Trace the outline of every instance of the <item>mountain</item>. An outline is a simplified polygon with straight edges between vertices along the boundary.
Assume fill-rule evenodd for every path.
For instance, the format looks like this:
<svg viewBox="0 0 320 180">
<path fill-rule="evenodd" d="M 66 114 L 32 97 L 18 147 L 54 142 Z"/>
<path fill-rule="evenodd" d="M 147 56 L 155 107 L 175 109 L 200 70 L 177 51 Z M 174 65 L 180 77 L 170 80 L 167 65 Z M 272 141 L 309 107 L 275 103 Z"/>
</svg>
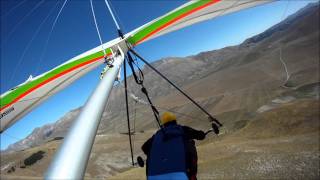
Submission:
<svg viewBox="0 0 320 180">
<path fill-rule="evenodd" d="M 222 135 L 218 137 L 211 136 L 203 142 L 198 143 L 199 149 L 199 176 L 203 179 L 227 179 L 241 177 L 245 179 L 268 178 L 270 174 L 279 179 L 306 177 L 313 180 L 319 178 L 319 153 L 318 149 L 319 128 L 319 2 L 307 6 L 278 24 L 259 34 L 246 40 L 239 45 L 201 53 L 183 58 L 174 57 L 164 58 L 152 63 L 155 67 L 190 95 L 223 123 Z M 113 89 L 102 119 L 87 169 L 86 178 L 105 178 L 116 175 L 117 179 L 126 179 L 134 177 L 144 178 L 144 169 L 131 169 L 129 165 L 130 160 L 127 141 L 128 137 L 122 133 L 127 132 L 123 83 L 116 85 Z M 10 146 L 5 152 L 1 152 L 1 171 L 6 175 L 31 175 L 31 171 L 38 176 L 42 175 L 70 125 L 82 108 L 78 108 L 68 113 L 57 122 L 36 129 L 25 139 Z M 196 128 L 205 130 L 209 128 L 209 123 L 206 116 L 149 68 L 144 66 L 145 83 L 150 95 L 160 112 L 168 110 L 176 113 L 180 123 Z M 150 108 L 145 104 L 146 100 L 139 88 L 134 82 L 133 77 L 129 77 L 129 94 L 140 100 L 137 104 L 131 97 L 129 102 L 130 106 L 131 125 L 135 130 L 135 156 L 142 153 L 138 148 L 157 128 Z M 26 158 L 40 151 L 45 152 L 44 158 L 27 168 L 19 168 L 19 164 Z M 290 76 L 289 80 L 285 85 L 286 75 L 280 58 L 286 63 Z M 15 167 L 15 171 L 9 173 L 10 167 Z"/>
<path fill-rule="evenodd" d="M 271 36 L 277 32 L 282 31 L 284 31 L 293 26 L 297 21 L 297 19 L 302 19 L 311 15 L 313 12 L 318 10 L 317 7 L 318 9 L 317 3 L 310 3 L 305 7 L 300 10 L 296 13 L 291 15 L 285 19 L 286 20 L 268 29 L 264 32 L 257 35 L 246 40 L 243 44 L 244 45 L 249 45 L 252 43 L 256 43 L 265 39 L 266 38 Z"/>
</svg>

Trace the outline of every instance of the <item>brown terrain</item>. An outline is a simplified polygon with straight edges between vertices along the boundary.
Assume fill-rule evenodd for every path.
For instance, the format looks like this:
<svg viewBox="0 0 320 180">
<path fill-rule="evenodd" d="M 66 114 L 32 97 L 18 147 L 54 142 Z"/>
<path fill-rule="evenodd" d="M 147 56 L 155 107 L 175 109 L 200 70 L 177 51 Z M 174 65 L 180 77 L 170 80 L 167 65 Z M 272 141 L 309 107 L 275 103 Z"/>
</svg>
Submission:
<svg viewBox="0 0 320 180">
<path fill-rule="evenodd" d="M 223 123 L 220 136 L 209 134 L 205 140 L 197 143 L 199 158 L 198 179 L 319 179 L 319 154 L 319 139 L 320 135 L 319 106 L 319 2 L 307 6 L 285 20 L 262 33 L 247 40 L 239 45 L 202 53 L 184 58 L 166 58 L 153 63 L 162 73 L 175 82 L 204 107 Z M 126 126 L 123 85 L 118 83 L 114 88 L 99 128 L 84 179 L 145 179 L 145 169 L 131 166 L 129 146 Z M 70 112 L 54 124 L 50 124 L 34 130 L 27 138 L 12 145 L 5 151 L 1 151 L 1 179 L 41 179 L 61 142 L 71 123 L 81 108 Z M 177 113 L 179 123 L 199 129 L 205 130 L 209 129 L 210 124 L 205 115 L 148 68 L 144 68 L 146 85 L 154 102 L 161 112 L 168 110 Z M 156 131 L 157 127 L 149 107 L 145 103 L 145 99 L 130 76 L 129 81 L 130 96 L 138 100 L 130 99 L 130 114 L 135 133 L 133 137 L 135 158 L 143 153 L 140 149 L 142 143 Z M 282 59 L 286 63 L 290 76 L 289 81 L 285 83 L 286 75 L 284 67 L 280 61 L 280 48 L 282 52 Z"/>
</svg>

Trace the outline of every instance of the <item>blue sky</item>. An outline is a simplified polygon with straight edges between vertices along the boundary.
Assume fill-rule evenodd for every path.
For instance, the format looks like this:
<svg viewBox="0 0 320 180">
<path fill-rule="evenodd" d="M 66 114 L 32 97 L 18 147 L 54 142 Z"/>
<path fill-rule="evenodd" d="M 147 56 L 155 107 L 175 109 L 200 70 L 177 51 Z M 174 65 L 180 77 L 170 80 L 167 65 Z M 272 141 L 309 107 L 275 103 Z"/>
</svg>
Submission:
<svg viewBox="0 0 320 180">
<path fill-rule="evenodd" d="M 1 93 L 26 80 L 30 74 L 37 75 L 52 68 L 85 51 L 99 45 L 99 40 L 95 29 L 89 0 L 69 0 L 62 12 L 54 28 L 47 45 L 47 51 L 45 51 L 45 45 L 54 20 L 64 0 L 57 1 L 43 0 L 21 1 L 1 0 L 1 89 Z M 182 57 L 241 43 L 246 39 L 263 31 L 280 21 L 287 7 L 286 17 L 314 0 L 294 0 L 288 1 L 282 0 L 242 11 L 197 24 L 152 40 L 137 46 L 138 51 L 146 58 L 153 61 L 166 57 L 178 56 Z M 1 149 L 5 149 L 10 144 L 15 142 L 31 133 L 33 129 L 48 123 L 53 123 L 69 111 L 83 105 L 86 100 L 99 81 L 100 68 L 98 68 L 54 96 L 35 109 L 1 135 Z M 122 1 L 112 0 L 111 3 L 119 20 L 124 32 L 128 32 L 158 17 L 184 3 L 186 1 Z M 104 0 L 93 0 L 96 15 L 103 41 L 106 42 L 117 37 L 115 27 L 103 1 Z"/>
</svg>

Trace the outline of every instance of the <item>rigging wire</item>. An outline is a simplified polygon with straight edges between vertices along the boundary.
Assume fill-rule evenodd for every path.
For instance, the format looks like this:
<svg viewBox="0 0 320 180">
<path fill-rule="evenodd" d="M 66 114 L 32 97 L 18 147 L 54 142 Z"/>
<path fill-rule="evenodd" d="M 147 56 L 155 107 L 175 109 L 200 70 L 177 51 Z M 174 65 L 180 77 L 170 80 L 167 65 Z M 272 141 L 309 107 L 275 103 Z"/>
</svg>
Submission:
<svg viewBox="0 0 320 180">
<path fill-rule="evenodd" d="M 56 94 L 54 93 L 49 93 L 43 96 L 40 96 L 36 97 L 23 100 L 18 100 L 20 101 L 14 102 L 17 103 L 24 102 L 33 100 L 38 99 L 49 96 Z M 211 97 L 223 96 L 228 94 L 233 93 L 237 91 L 247 90 L 248 88 L 249 87 L 244 87 L 246 88 L 237 89 L 233 91 L 228 91 L 224 93 L 217 94 L 217 95 Z M 147 102 L 143 102 L 139 101 L 141 104 L 145 104 L 145 105 L 149 104 Z M 258 82 L 252 85 L 253 86 L 254 86 L 258 84 L 259 83 L 261 82 Z M 130 93 L 130 91 L 128 91 L 130 95 L 136 96 L 132 93 Z M 156 107 L 160 109 L 162 108 L 158 106 L 157 106 Z M 8 104 L 10 104 L 8 103 L 6 104 L 4 104 L 4 106 Z M 122 84 L 121 82 L 120 85 Z"/>
<path fill-rule="evenodd" d="M 137 101 L 135 100 L 134 108 L 134 112 L 133 127 L 133 132 L 132 137 L 133 135 L 132 140 L 132 150 L 134 153 L 135 146 L 135 142 L 134 144 L 135 140 L 136 128 L 136 109 Z"/>
<path fill-rule="evenodd" d="M 284 20 L 284 18 L 287 13 L 290 2 L 290 0 L 287 0 L 287 5 L 286 3 L 285 9 L 281 17 L 280 22 Z"/>
<path fill-rule="evenodd" d="M 240 2 L 240 0 L 236 0 L 238 1 L 234 1 L 231 6 L 222 10 L 217 17 L 218 17 L 228 10 L 232 8 Z M 139 66 L 136 54 L 134 57 L 134 61 L 136 65 L 138 68 L 139 70 Z M 138 47 L 133 46 L 132 49 L 137 52 L 139 53 L 137 54 L 140 54 L 137 48 Z M 141 71 L 139 71 L 139 74 L 142 74 L 142 79 L 143 77 L 143 75 Z"/>
<path fill-rule="evenodd" d="M 130 94 L 131 99 L 133 99 L 133 100 L 138 102 L 147 106 L 149 106 L 149 104 L 135 95 L 134 93 L 129 91 L 129 89 L 127 89 L 129 96 Z M 119 83 L 119 87 L 122 86 L 123 86 L 124 89 L 124 85 L 123 84 L 125 83 L 121 83 L 124 81 L 120 82 Z M 123 108 L 121 111 L 122 112 L 124 112 Z M 159 123 L 155 124 L 158 125 L 158 124 Z"/>
<path fill-rule="evenodd" d="M 19 59 L 17 65 L 16 65 L 14 70 L 9 81 L 10 83 L 10 85 L 13 80 L 16 74 L 16 72 L 19 68 L 25 55 L 29 49 L 30 47 L 30 46 L 40 31 L 42 27 L 53 12 L 53 10 L 57 7 L 58 3 L 59 2 L 57 2 L 54 7 L 50 10 L 48 14 L 45 18 L 40 24 L 34 33 L 30 40 L 27 44 L 22 53 L 22 54 Z M 13 84 L 12 86 L 14 86 Z"/>
<path fill-rule="evenodd" d="M 8 15 L 14 10 L 19 7 L 27 1 L 28 0 L 24 0 L 22 1 L 18 4 L 12 8 L 8 11 L 6 12 L 2 15 L 1 14 L 1 18 L 7 16 Z"/>
<path fill-rule="evenodd" d="M 126 31 L 126 29 L 123 23 L 122 23 L 120 18 L 116 11 L 116 10 L 113 6 L 111 1 L 112 0 L 108 1 L 109 7 L 110 5 L 111 10 L 113 13 L 116 20 L 118 24 L 122 31 L 123 29 L 125 33 Z"/>
<path fill-rule="evenodd" d="M 65 0 L 58 13 L 51 27 L 51 29 L 47 38 L 42 52 L 39 59 L 39 63 L 37 63 L 37 67 L 35 69 L 35 74 L 37 74 L 44 58 L 44 56 L 47 51 L 48 44 L 51 37 L 54 29 L 62 11 L 64 8 L 68 0 Z"/>
<path fill-rule="evenodd" d="M 160 106 L 156 106 L 156 105 L 154 106 L 158 109 L 161 109 L 165 111 L 168 111 L 173 113 L 180 114 L 182 116 L 187 117 L 192 119 L 196 119 L 202 121 L 203 119 L 193 116 L 186 114 L 176 111 L 166 108 Z M 132 96 L 129 96 L 136 102 L 140 102 L 138 103 L 145 106 L 149 106 L 150 105 L 139 97 L 133 94 L 135 93 L 131 92 L 128 89 L 128 93 Z M 214 96 L 212 97 L 224 96 L 224 94 L 228 94 L 231 92 L 226 92 L 228 93 L 222 93 Z M 243 90 L 248 88 L 241 88 L 243 89 L 237 89 L 239 90 Z M 135 107 L 135 112 L 136 110 L 136 105 Z M 120 84 L 121 86 L 121 83 Z"/>
<path fill-rule="evenodd" d="M 105 2 L 110 13 L 115 24 L 117 28 L 118 36 L 122 39 L 124 39 L 124 34 L 123 36 L 122 30 L 121 30 L 116 18 L 115 17 L 110 5 L 109 6 L 108 0 L 105 0 Z"/>
<path fill-rule="evenodd" d="M 198 117 L 192 116 L 188 114 L 183 113 L 176 111 L 166 108 L 158 106 L 154 106 L 157 108 L 162 110 L 171 112 L 176 114 L 180 114 L 179 115 L 193 119 L 197 119 L 197 120 L 201 121 L 204 120 Z M 149 106 L 150 105 L 139 102 L 140 103 L 145 106 Z"/>
<path fill-rule="evenodd" d="M 136 127 L 135 129 L 136 125 L 135 126 L 136 118 L 136 113 L 140 114 L 144 116 L 149 114 L 144 113 L 140 111 L 137 111 L 138 108 L 136 107 L 138 102 L 142 105 L 147 106 L 149 106 L 149 104 L 145 102 L 143 102 L 143 101 L 132 97 L 133 100 L 135 101 L 134 112 L 133 132 L 136 132 Z M 183 113 L 169 109 L 158 106 L 154 106 L 158 109 L 162 109 L 161 110 L 170 112 L 181 115 L 181 116 L 189 118 L 194 120 L 195 119 L 199 121 L 203 121 L 204 120 L 198 117 L 192 116 L 188 114 Z M 132 139 L 133 148 L 134 150 L 135 134 L 133 134 L 133 139 L 132 137 L 133 141 Z M 125 110 L 121 110 L 122 113 Z M 134 95 L 134 94 L 129 92 L 129 93 Z"/>
<path fill-rule="evenodd" d="M 111 8 L 107 0 L 105 0 L 105 2 L 110 13 L 115 24 L 117 28 L 117 30 L 120 30 L 120 27 L 116 19 L 115 18 L 115 17 Z"/>
<path fill-rule="evenodd" d="M 59 18 L 62 11 L 66 4 L 68 0 L 65 0 L 57 15 L 51 28 L 51 30 L 52 32 L 57 22 L 58 18 Z"/>
<path fill-rule="evenodd" d="M 93 17 L 96 29 L 99 39 L 103 53 L 105 58 L 106 58 L 107 55 L 106 54 L 105 48 L 103 47 L 103 43 L 100 33 L 97 21 L 96 22 L 96 18 L 94 9 L 93 5 L 92 0 L 90 0 L 90 4 Z"/>
<path fill-rule="evenodd" d="M 128 130 L 129 140 L 131 156 L 132 162 L 132 166 L 134 166 L 133 149 L 131 135 L 130 121 L 129 114 L 128 98 L 127 85 L 127 77 L 126 62 L 123 63 L 124 71 L 124 77 L 125 93 L 126 108 L 127 122 Z"/>
<path fill-rule="evenodd" d="M 102 45 L 101 37 L 99 35 L 100 41 Z M 98 28 L 97 28 L 97 31 L 99 31 Z M 96 27 L 97 27 L 97 24 L 96 24 Z M 135 125 L 134 125 L 134 128 L 135 128 Z M 92 0 L 89 1 L 92 1 Z M 100 34 L 100 33 L 98 32 Z M 102 47 L 102 48 L 104 48 Z M 92 3 L 92 2 L 91 3 Z M 91 4 L 92 5 L 92 4 Z M 93 7 L 92 8 L 93 8 Z M 59 12 L 60 13 L 60 12 Z M 134 122 L 135 123 L 135 122 Z"/>
<path fill-rule="evenodd" d="M 154 105 L 157 109 L 160 109 L 174 113 L 179 114 L 182 116 L 194 119 L 200 120 L 202 121 L 203 119 L 197 117 L 191 116 L 187 114 L 182 113 L 177 111 L 172 110 L 162 107 Z M 148 102 L 146 102 L 139 97 L 134 94 L 135 93 L 128 91 L 130 90 L 127 90 L 130 95 L 130 96 L 135 102 L 139 102 L 140 104 L 145 106 L 149 106 Z M 215 96 L 212 97 L 220 96 L 223 96 L 225 94 L 231 93 L 229 92 L 226 93 L 219 94 Z M 136 103 L 135 105 L 135 114 L 136 112 Z M 120 84 L 124 84 L 120 82 L 119 85 L 120 86 L 122 85 Z M 137 62 L 136 67 L 138 63 L 138 62 L 137 60 L 136 64 Z M 244 89 L 239 89 L 242 90 L 247 88 L 242 88 Z M 136 57 L 134 58 L 135 60 L 136 62 Z"/>
<path fill-rule="evenodd" d="M 132 72 L 133 77 L 134 77 L 136 83 L 141 86 L 141 90 L 143 94 L 145 94 L 146 97 L 151 108 L 153 112 L 154 116 L 159 128 L 162 129 L 161 126 L 159 118 L 159 112 L 152 102 L 147 90 L 144 85 L 144 76 L 142 70 L 135 64 L 133 59 L 129 51 L 127 54 L 127 60 Z M 139 75 L 136 75 L 136 73 L 133 65 L 136 65 L 137 69 L 138 67 Z"/>
<path fill-rule="evenodd" d="M 23 140 L 23 138 L 19 138 L 11 135 L 5 132 L 3 132 L 2 131 L 1 136 L 4 135 L 12 139 L 19 140 L 17 141 Z"/>
<path fill-rule="evenodd" d="M 9 39 L 10 39 L 12 35 L 15 31 L 25 19 L 31 15 L 37 8 L 39 8 L 42 3 L 44 3 L 45 0 L 42 0 L 36 4 L 27 14 L 23 16 L 17 24 L 15 24 L 15 25 L 12 29 L 8 34 L 7 36 L 6 34 L 6 39 L 4 40 L 4 44 L 6 44 Z"/>
<path fill-rule="evenodd" d="M 193 103 L 195 105 L 203 112 L 208 115 L 208 117 L 211 121 L 216 123 L 217 124 L 218 124 L 221 128 L 222 124 L 208 112 L 200 105 L 188 95 L 176 85 L 172 82 L 165 76 L 155 68 L 147 61 L 133 50 L 133 49 L 128 50 L 133 53 L 136 56 L 142 61 L 155 72 L 170 84 L 177 90 Z M 150 104 L 150 100 L 148 98 L 149 102 Z M 147 96 L 148 97 L 147 93 L 145 93 Z M 152 106 L 152 103 L 151 104 Z"/>
<path fill-rule="evenodd" d="M 110 5 L 109 6 L 108 0 L 105 0 L 105 3 L 108 9 L 110 14 L 111 14 L 113 20 L 117 28 L 118 36 L 122 39 L 124 39 L 124 36 L 122 30 L 121 30 L 119 25 L 115 17 Z"/>
<path fill-rule="evenodd" d="M 187 117 L 192 119 L 196 119 L 200 121 L 204 120 L 198 117 L 192 116 L 188 114 L 183 113 L 166 108 L 159 106 L 154 105 L 157 109 L 161 109 L 162 110 L 167 111 L 178 114 L 182 116 Z M 134 94 L 135 93 L 128 91 L 127 89 L 128 93 L 133 101 L 145 106 L 149 106 L 148 102 L 146 102 L 139 97 Z M 143 114 L 145 114 L 141 112 L 137 112 L 137 109 L 136 104 L 135 102 L 134 113 L 134 127 L 135 129 L 135 125 L 136 113 Z M 226 93 L 222 93 L 215 96 L 212 97 L 220 96 L 223 96 L 224 94 L 228 94 L 232 92 L 228 92 Z M 121 83 L 120 81 L 119 86 L 124 86 L 122 82 Z M 243 90 L 248 88 L 241 88 L 243 89 L 237 89 L 239 90 Z M 121 112 L 124 112 L 124 109 L 122 109 Z M 136 130 L 132 131 L 135 132 L 135 131 Z"/>
<path fill-rule="evenodd" d="M 130 122 L 129 109 L 128 101 L 127 82 L 127 75 L 126 64 L 126 60 L 123 64 L 124 70 L 124 75 L 125 93 L 126 111 L 127 119 L 128 131 L 130 147 L 131 157 L 132 162 L 132 166 L 134 166 L 133 151 L 132 141 L 131 136 Z M 105 2 L 110 13 L 115 24 L 117 28 L 118 36 L 122 39 L 124 38 L 123 34 L 118 24 L 116 19 L 115 18 L 111 8 L 107 0 L 105 0 Z M 131 57 L 129 53 L 127 53 L 127 57 L 126 58 L 131 68 L 132 64 L 130 64 L 130 61 L 129 61 Z M 93 0 L 89 0 L 91 1 Z"/>
<path fill-rule="evenodd" d="M 90 0 L 92 9 L 93 11 L 92 1 L 93 0 Z M 100 34 L 96 23 L 96 26 L 98 33 L 100 35 Z M 100 39 L 101 45 L 102 43 L 102 41 L 100 36 L 99 37 Z M 94 15 L 94 10 L 93 13 Z M 60 13 L 60 12 L 59 11 L 59 13 Z M 113 18 L 114 18 L 114 17 L 113 16 Z M 54 24 L 55 24 L 55 23 L 54 22 Z M 117 25 L 118 27 L 118 24 Z"/>
</svg>

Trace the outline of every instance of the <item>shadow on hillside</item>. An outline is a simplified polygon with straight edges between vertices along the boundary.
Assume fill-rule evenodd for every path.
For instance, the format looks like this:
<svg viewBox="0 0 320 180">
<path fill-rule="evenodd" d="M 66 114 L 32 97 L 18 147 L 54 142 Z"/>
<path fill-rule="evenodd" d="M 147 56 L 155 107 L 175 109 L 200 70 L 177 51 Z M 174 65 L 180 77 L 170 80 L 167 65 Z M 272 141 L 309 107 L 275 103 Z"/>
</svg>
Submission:
<svg viewBox="0 0 320 180">
<path fill-rule="evenodd" d="M 26 166 L 30 166 L 34 164 L 38 161 L 42 159 L 44 156 L 45 152 L 40 150 L 41 151 L 39 151 L 35 153 L 34 153 L 30 156 L 24 160 L 24 165 L 21 165 L 20 168 L 25 168 Z"/>
</svg>

